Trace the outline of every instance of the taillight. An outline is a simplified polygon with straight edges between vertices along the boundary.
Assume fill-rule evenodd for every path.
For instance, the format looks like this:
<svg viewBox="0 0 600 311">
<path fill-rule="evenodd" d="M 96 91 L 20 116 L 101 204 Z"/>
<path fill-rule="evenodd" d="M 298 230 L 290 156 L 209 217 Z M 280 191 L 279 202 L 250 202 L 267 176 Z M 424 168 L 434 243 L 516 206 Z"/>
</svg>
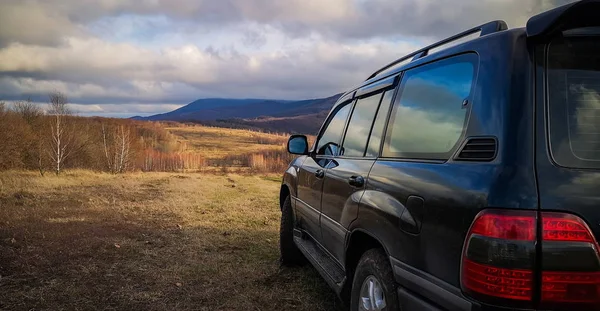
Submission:
<svg viewBox="0 0 600 311">
<path fill-rule="evenodd" d="M 589 305 L 592 310 L 600 310 L 600 260 L 598 252 L 598 245 L 590 229 L 582 219 L 576 216 L 562 213 L 544 212 L 542 216 L 542 263 L 541 286 L 541 305 L 546 308 L 570 310 L 579 306 Z"/>
<path fill-rule="evenodd" d="M 536 256 L 538 213 L 534 211 L 486 210 L 477 215 L 468 233 L 464 247 L 461 274 L 461 281 L 464 292 L 482 302 L 513 307 L 536 307 L 565 310 L 600 310 L 600 256 L 598 252 L 598 245 L 590 229 L 582 219 L 576 216 L 562 213 L 546 212 L 541 213 L 541 256 Z M 535 274 L 537 266 L 541 267 L 540 273 Z"/>
<path fill-rule="evenodd" d="M 534 287 L 534 275 L 537 213 L 533 211 L 518 211 L 486 210 L 477 215 L 467 236 L 463 256 L 461 278 L 463 288 L 466 293 L 478 300 L 495 304 L 500 299 L 504 302 L 509 300 L 512 307 L 527 307 L 531 305 Z"/>
</svg>

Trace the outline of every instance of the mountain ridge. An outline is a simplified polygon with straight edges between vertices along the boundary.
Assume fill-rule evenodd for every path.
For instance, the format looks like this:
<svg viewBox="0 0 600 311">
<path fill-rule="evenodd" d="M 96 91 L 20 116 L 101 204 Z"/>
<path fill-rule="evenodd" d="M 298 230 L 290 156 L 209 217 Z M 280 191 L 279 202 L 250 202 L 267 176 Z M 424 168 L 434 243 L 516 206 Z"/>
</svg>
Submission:
<svg viewBox="0 0 600 311">
<path fill-rule="evenodd" d="M 301 100 L 254 99 L 205 98 L 196 100 L 184 106 L 169 112 L 144 117 L 136 116 L 131 118 L 137 120 L 190 122 L 208 124 L 224 127 L 252 127 L 263 130 L 292 132 L 313 134 L 320 126 L 328 112 L 342 94 L 337 94 L 329 97 Z"/>
</svg>

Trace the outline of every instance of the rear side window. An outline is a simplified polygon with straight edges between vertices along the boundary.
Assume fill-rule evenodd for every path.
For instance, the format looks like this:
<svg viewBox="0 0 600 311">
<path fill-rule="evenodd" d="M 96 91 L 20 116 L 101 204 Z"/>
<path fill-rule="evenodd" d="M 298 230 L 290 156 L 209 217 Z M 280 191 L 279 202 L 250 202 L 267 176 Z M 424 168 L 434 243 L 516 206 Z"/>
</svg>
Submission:
<svg viewBox="0 0 600 311">
<path fill-rule="evenodd" d="M 367 146 L 367 143 L 375 115 L 382 97 L 382 93 L 377 94 L 357 100 L 349 122 L 340 155 L 351 157 L 363 157 Z"/>
<path fill-rule="evenodd" d="M 583 168 L 600 168 L 600 37 L 572 37 L 554 40 L 548 47 L 548 55 L 547 66 L 549 134 L 552 155 L 556 163 L 564 167 Z"/>
<path fill-rule="evenodd" d="M 317 155 L 335 156 L 339 154 L 339 146 L 346 121 L 350 112 L 352 106 L 351 104 L 347 104 L 337 110 L 330 118 L 328 123 L 319 140 L 317 146 Z"/>
<path fill-rule="evenodd" d="M 383 157 L 441 160 L 447 160 L 457 148 L 465 128 L 468 114 L 468 103 L 474 84 L 477 65 L 477 56 L 473 54 L 467 54 L 440 61 L 413 69 L 406 72 L 391 115 L 383 150 Z"/>
<path fill-rule="evenodd" d="M 390 108 L 394 91 L 393 89 L 385 92 L 378 111 L 376 117 L 371 133 L 366 154 L 367 157 L 377 157 L 379 154 L 381 144 L 384 133 L 385 124 L 387 120 L 388 113 Z"/>
</svg>

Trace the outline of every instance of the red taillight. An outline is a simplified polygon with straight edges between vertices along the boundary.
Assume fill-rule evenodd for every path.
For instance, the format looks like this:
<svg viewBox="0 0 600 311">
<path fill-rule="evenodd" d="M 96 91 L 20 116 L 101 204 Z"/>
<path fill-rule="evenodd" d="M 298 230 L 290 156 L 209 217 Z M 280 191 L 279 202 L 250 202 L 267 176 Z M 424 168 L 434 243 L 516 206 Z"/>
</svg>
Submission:
<svg viewBox="0 0 600 311">
<path fill-rule="evenodd" d="M 467 236 L 463 257 L 461 279 L 463 289 L 472 296 L 480 300 L 492 303 L 499 298 L 514 302 L 513 307 L 525 307 L 530 306 L 533 295 L 536 231 L 537 212 L 533 211 L 514 211 L 486 210 L 477 215 Z"/>
<path fill-rule="evenodd" d="M 600 297 L 600 272 L 593 273 L 587 272 L 542 272 L 542 302 L 589 303 L 599 302 Z"/>
<path fill-rule="evenodd" d="M 573 215 L 558 213 L 543 213 L 542 223 L 543 221 L 543 241 L 572 241 L 596 243 L 586 224 L 578 217 Z"/>
<path fill-rule="evenodd" d="M 477 218 L 471 230 L 471 234 L 479 234 L 486 237 L 513 240 L 524 240 L 531 241 L 535 240 L 535 230 L 536 226 L 535 221 L 535 217 L 527 216 L 522 216 L 503 214 L 484 213 Z"/>
<path fill-rule="evenodd" d="M 590 229 L 582 219 L 574 215 L 559 213 L 547 212 L 542 214 L 543 233 L 542 252 L 542 261 L 543 267 L 541 285 L 541 300 L 543 305 L 550 307 L 563 304 L 568 304 L 567 309 L 576 308 L 576 304 L 589 304 L 600 307 L 600 260 L 598 252 L 598 245 Z M 577 264 L 571 264 L 567 268 L 567 264 L 573 262 Z"/>
<path fill-rule="evenodd" d="M 486 295 L 518 300 L 530 300 L 532 296 L 532 271 L 525 270 L 505 269 L 479 264 L 469 260 L 464 260 L 463 265 L 464 276 L 463 283 L 464 286 L 471 289 L 476 292 Z"/>
<path fill-rule="evenodd" d="M 464 291 L 474 298 L 488 303 L 514 307 L 538 307 L 565 310 L 600 310 L 600 257 L 598 245 L 591 230 L 581 218 L 569 214 L 550 212 L 541 212 L 541 236 L 538 242 L 536 237 L 538 212 L 527 211 L 486 210 L 477 215 L 466 238 L 463 254 L 461 281 Z M 535 270 L 541 268 L 541 273 L 536 274 Z M 535 247 L 541 241 L 541 249 Z M 536 250 L 542 250 L 541 256 Z"/>
</svg>

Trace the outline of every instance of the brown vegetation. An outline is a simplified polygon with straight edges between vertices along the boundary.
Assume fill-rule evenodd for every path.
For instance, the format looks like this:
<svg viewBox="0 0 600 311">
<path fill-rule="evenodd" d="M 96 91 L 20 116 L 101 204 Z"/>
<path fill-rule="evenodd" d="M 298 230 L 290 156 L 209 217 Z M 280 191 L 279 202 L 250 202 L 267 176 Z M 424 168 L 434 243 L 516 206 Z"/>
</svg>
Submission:
<svg viewBox="0 0 600 311">
<path fill-rule="evenodd" d="M 232 175 L 159 173 L 131 173 L 126 176 L 75 170 L 67 170 L 59 176 L 49 175 L 42 177 L 33 172 L 0 172 L 0 310 L 334 310 L 337 306 L 335 295 L 312 268 L 280 268 L 278 261 L 278 228 L 280 215 L 277 197 L 280 183 L 274 178 Z"/>
<path fill-rule="evenodd" d="M 58 174 L 65 168 L 72 169 L 87 169 L 117 173 L 132 171 L 224 171 L 251 172 L 281 172 L 293 158 L 285 149 L 288 135 L 194 125 L 187 125 L 171 122 L 160 123 L 125 119 L 113 119 L 96 117 L 88 118 L 74 116 L 69 109 L 67 96 L 59 93 L 54 93 L 49 95 L 49 107 L 46 111 L 27 101 L 18 102 L 9 109 L 3 103 L 0 107 L 0 141 L 5 142 L 0 148 L 0 170 L 17 169 L 37 170 L 43 175 L 45 171 L 50 170 Z"/>
</svg>

